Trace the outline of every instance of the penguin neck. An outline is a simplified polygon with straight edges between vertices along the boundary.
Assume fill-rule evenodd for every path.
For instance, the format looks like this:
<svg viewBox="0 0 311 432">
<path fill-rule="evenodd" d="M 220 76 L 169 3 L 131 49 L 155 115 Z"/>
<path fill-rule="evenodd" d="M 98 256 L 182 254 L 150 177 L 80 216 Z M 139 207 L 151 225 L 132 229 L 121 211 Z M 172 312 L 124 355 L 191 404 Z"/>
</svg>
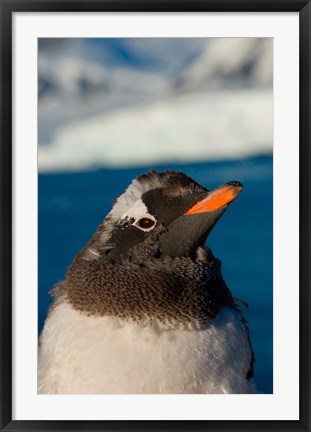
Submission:
<svg viewBox="0 0 311 432">
<path fill-rule="evenodd" d="M 207 264 L 198 259 L 194 260 L 185 257 L 175 258 L 151 259 L 140 265 L 131 263 L 123 264 L 112 264 L 103 257 L 92 260 L 85 260 L 78 255 L 69 268 L 65 280 L 54 290 L 55 302 L 67 301 L 76 309 L 88 315 L 116 317 L 123 320 L 130 320 L 141 323 L 155 320 L 169 326 L 186 326 L 190 324 L 201 327 L 208 321 L 215 318 L 223 307 L 234 304 L 231 294 L 222 277 L 220 260 L 215 259 Z"/>
</svg>

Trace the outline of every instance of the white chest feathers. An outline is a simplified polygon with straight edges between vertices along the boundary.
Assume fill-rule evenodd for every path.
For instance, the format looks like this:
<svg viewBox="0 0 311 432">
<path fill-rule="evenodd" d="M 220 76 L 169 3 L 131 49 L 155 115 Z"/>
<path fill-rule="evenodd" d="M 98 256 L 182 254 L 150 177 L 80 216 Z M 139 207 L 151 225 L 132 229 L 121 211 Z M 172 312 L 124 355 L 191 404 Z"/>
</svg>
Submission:
<svg viewBox="0 0 311 432">
<path fill-rule="evenodd" d="M 40 340 L 38 376 L 38 393 L 87 394 L 172 393 L 254 393 L 255 389 L 252 381 L 245 378 L 250 364 L 250 353 L 244 329 L 238 314 L 227 307 L 203 330 L 167 330 L 161 331 L 155 326 L 141 326 L 134 323 L 124 322 L 108 317 L 88 317 L 76 311 L 68 304 L 64 303 L 56 307 L 51 313 L 45 324 Z"/>
</svg>

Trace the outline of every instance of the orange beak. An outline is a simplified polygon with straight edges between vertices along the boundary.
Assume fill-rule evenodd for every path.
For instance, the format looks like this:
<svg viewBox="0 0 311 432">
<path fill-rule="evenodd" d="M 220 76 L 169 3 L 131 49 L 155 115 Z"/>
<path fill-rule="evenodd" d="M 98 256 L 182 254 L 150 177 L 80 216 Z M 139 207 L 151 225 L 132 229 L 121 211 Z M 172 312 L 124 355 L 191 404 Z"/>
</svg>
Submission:
<svg viewBox="0 0 311 432">
<path fill-rule="evenodd" d="M 239 194 L 242 191 L 243 187 L 239 182 L 233 181 L 220 187 L 213 191 L 205 198 L 197 203 L 187 211 L 184 215 L 189 215 L 207 212 L 211 212 L 217 210 L 222 207 L 227 205 L 233 201 Z"/>
</svg>

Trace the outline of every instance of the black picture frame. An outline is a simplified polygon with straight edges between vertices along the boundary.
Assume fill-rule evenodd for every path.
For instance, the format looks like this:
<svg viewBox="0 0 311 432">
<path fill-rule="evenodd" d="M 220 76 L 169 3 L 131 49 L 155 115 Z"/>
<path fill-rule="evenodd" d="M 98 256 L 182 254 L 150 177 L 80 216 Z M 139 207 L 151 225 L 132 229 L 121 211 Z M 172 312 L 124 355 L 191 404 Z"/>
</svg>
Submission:
<svg viewBox="0 0 311 432">
<path fill-rule="evenodd" d="M 255 431 L 283 431 L 287 430 L 304 431 L 311 431 L 310 414 L 310 385 L 311 381 L 310 368 L 310 289 L 311 285 L 310 274 L 310 219 L 310 159 L 311 133 L 310 128 L 311 112 L 310 107 L 311 85 L 311 40 L 310 36 L 311 12 L 311 1 L 293 0 L 204 0 L 198 1 L 182 0 L 172 1 L 154 0 L 148 1 L 134 0 L 62 1 L 28 0 L 20 1 L 0 0 L 1 26 L 1 118 L 0 122 L 1 138 L 0 154 L 1 168 L 1 238 L 0 261 L 1 286 L 0 293 L 1 321 L 1 370 L 0 375 L 1 431 L 35 430 L 50 431 L 80 430 L 89 431 L 108 430 L 137 431 L 143 430 L 158 431 L 174 430 L 183 431 L 197 430 L 220 431 L 242 430 Z M 299 311 L 300 327 L 300 419 L 296 421 L 78 421 L 12 421 L 12 251 L 12 196 L 12 17 L 14 12 L 76 12 L 112 11 L 117 12 L 264 12 L 299 12 L 299 20 L 300 114 L 299 136 L 300 182 L 300 225 L 299 229 L 300 251 L 300 292 L 299 297 L 300 307 Z"/>
</svg>

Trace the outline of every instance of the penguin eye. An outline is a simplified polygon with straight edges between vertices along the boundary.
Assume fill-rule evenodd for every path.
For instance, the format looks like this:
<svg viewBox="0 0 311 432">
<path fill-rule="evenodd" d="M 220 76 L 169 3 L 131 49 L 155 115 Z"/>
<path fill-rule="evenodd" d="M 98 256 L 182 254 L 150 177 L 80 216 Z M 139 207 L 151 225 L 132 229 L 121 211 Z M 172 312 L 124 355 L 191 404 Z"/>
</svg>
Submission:
<svg viewBox="0 0 311 432">
<path fill-rule="evenodd" d="M 137 225 L 141 228 L 146 230 L 152 228 L 154 226 L 155 222 L 153 219 L 147 218 L 142 218 L 137 221 Z"/>
</svg>

